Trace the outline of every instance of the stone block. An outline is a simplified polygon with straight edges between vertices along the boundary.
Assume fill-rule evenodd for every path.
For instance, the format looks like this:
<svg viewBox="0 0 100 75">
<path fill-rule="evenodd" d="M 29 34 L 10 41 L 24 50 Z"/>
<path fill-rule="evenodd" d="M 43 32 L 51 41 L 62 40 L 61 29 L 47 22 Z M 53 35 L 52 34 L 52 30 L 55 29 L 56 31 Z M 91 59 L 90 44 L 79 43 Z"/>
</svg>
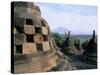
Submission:
<svg viewBox="0 0 100 75">
<path fill-rule="evenodd" d="M 42 29 L 42 34 L 47 35 L 48 35 L 48 31 L 46 27 L 43 26 Z"/>
<path fill-rule="evenodd" d="M 37 52 L 36 45 L 35 43 L 24 43 L 23 46 L 23 54 L 32 54 Z"/>
<path fill-rule="evenodd" d="M 27 34 L 34 34 L 35 33 L 35 29 L 33 25 L 24 25 L 24 32 Z"/>
<path fill-rule="evenodd" d="M 51 65 L 49 64 L 48 59 L 43 60 L 41 61 L 41 65 L 42 71 L 47 71 L 51 69 Z"/>
<path fill-rule="evenodd" d="M 14 34 L 14 45 L 21 45 L 25 42 L 26 38 L 25 34 L 21 33 L 16 33 L 18 34 Z"/>
<path fill-rule="evenodd" d="M 52 66 L 56 66 L 56 59 L 55 58 L 51 58 L 49 61 L 49 64 Z"/>
<path fill-rule="evenodd" d="M 50 46 L 49 41 L 44 42 L 42 43 L 43 45 L 43 50 L 46 51 L 50 50 Z"/>
<path fill-rule="evenodd" d="M 14 73 L 24 73 L 29 72 L 29 67 L 28 63 L 26 64 L 24 64 L 14 65 Z"/>
<path fill-rule="evenodd" d="M 40 34 L 35 34 L 34 37 L 34 42 L 38 44 L 41 44 L 43 40 L 43 36 Z"/>
<path fill-rule="evenodd" d="M 53 43 L 51 39 L 50 44 L 51 48 L 54 49 Z"/>
<path fill-rule="evenodd" d="M 40 62 L 31 62 L 29 65 L 29 69 L 30 71 L 28 72 L 40 72 L 41 70 L 41 66 Z"/>
</svg>

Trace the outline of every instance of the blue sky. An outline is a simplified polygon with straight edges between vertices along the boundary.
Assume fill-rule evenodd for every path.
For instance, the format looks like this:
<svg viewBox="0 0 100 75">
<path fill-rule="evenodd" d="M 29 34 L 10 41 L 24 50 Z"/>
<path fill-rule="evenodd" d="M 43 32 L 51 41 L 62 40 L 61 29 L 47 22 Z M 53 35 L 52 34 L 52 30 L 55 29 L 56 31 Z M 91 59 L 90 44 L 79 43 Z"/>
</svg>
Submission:
<svg viewBox="0 0 100 75">
<path fill-rule="evenodd" d="M 98 25 L 97 18 L 97 7 L 95 6 L 79 5 L 69 4 L 71 5 L 67 4 L 63 4 L 47 3 L 35 3 L 35 5 L 39 6 L 41 10 L 42 14 L 42 17 L 47 21 L 49 25 L 51 30 L 54 30 L 60 27 L 63 27 L 71 31 L 72 34 L 92 34 L 92 31 L 95 30 L 96 30 L 97 33 L 97 23 Z"/>
</svg>

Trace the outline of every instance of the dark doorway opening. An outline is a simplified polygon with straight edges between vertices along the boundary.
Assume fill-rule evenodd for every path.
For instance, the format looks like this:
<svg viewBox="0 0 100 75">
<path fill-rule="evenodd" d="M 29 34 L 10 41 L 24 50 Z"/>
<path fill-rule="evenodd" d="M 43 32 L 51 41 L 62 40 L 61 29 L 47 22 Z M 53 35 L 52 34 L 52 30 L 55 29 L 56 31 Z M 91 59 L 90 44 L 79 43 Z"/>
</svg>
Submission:
<svg viewBox="0 0 100 75">
<path fill-rule="evenodd" d="M 26 19 L 26 25 L 33 25 L 33 23 L 32 19 Z"/>
<path fill-rule="evenodd" d="M 35 27 L 35 33 L 42 33 L 42 31 L 41 27 Z"/>
<path fill-rule="evenodd" d="M 26 37 L 26 41 L 29 42 L 34 42 L 33 35 L 27 35 Z"/>
<path fill-rule="evenodd" d="M 22 54 L 22 45 L 16 45 L 16 54 Z"/>
<path fill-rule="evenodd" d="M 43 35 L 43 41 L 48 41 L 48 36 L 47 35 Z"/>
<path fill-rule="evenodd" d="M 42 44 L 36 44 L 38 52 L 39 51 L 43 51 L 43 47 Z"/>
</svg>

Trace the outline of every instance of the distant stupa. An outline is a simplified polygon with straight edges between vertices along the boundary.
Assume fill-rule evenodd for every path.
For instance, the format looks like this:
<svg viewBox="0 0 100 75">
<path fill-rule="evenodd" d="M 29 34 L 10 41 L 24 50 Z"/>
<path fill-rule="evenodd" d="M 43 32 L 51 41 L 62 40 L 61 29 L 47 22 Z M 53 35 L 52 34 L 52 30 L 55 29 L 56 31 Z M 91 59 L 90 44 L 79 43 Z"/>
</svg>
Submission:
<svg viewBox="0 0 100 75">
<path fill-rule="evenodd" d="M 88 61 L 94 64 L 97 64 L 97 41 L 95 33 L 95 30 L 93 30 L 93 35 L 91 39 L 89 41 L 85 47 L 85 51 L 84 54 L 86 57 L 87 61 Z"/>
<path fill-rule="evenodd" d="M 64 49 L 63 51 L 66 53 L 77 54 L 78 52 L 78 51 L 74 44 L 74 40 L 72 39 L 70 35 L 70 31 L 69 30 L 68 35 L 63 45 Z"/>
</svg>

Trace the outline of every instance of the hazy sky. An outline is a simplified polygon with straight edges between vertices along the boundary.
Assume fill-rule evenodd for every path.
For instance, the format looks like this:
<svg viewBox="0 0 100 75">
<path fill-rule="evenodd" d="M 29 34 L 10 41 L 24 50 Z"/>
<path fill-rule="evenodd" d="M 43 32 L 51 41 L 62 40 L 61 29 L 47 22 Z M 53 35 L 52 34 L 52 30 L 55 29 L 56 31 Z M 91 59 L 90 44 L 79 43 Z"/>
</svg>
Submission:
<svg viewBox="0 0 100 75">
<path fill-rule="evenodd" d="M 76 33 L 83 34 L 91 34 L 93 30 L 96 30 L 97 33 L 97 7 L 95 6 L 77 5 L 72 4 L 74 5 L 69 4 L 71 5 L 67 4 L 61 4 L 45 3 L 35 3 L 35 5 L 39 6 L 41 10 L 43 18 L 47 21 L 52 31 L 53 30 L 57 28 L 62 27 L 63 27 L 71 31 L 73 32 L 71 33 L 75 33 L 78 34 Z"/>
</svg>

